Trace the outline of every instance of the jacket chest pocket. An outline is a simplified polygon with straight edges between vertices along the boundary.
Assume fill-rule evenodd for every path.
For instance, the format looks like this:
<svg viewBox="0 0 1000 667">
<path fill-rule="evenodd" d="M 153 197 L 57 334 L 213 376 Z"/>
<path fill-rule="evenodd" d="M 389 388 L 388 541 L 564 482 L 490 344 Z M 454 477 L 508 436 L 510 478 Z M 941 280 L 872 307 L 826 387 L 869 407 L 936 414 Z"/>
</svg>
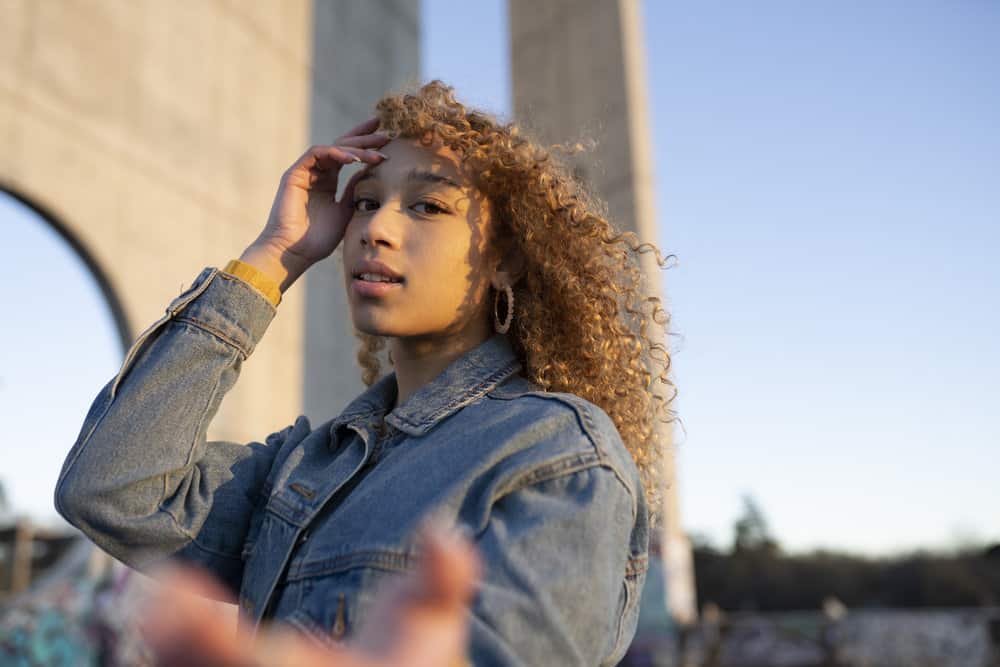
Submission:
<svg viewBox="0 0 1000 667">
<path fill-rule="evenodd" d="M 301 604 L 282 620 L 299 628 L 324 644 L 335 645 L 341 644 L 354 634 L 358 625 L 359 607 L 359 591 L 344 585 L 323 585 L 320 591 L 315 590 L 312 583 L 304 584 Z"/>
<path fill-rule="evenodd" d="M 396 577 L 400 576 L 415 563 L 413 558 L 401 552 L 377 551 L 348 553 L 322 562 L 315 562 L 304 565 L 315 573 L 304 579 L 300 606 L 285 619 L 325 642 L 340 643 L 353 637 L 372 610 L 372 606 L 380 591 Z"/>
</svg>

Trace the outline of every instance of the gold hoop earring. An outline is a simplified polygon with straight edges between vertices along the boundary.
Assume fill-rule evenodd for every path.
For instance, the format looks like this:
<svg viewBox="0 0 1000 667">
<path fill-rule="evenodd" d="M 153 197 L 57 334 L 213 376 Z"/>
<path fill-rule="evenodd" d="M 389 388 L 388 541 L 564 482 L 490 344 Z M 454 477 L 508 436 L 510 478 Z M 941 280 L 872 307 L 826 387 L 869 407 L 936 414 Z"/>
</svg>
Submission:
<svg viewBox="0 0 1000 667">
<path fill-rule="evenodd" d="M 509 284 L 505 284 L 501 289 L 504 291 L 507 299 L 507 312 L 502 325 L 500 319 L 498 312 L 498 306 L 500 290 L 495 291 L 494 308 L 494 321 L 495 331 L 504 335 L 508 331 L 512 321 L 514 309 L 514 297 L 512 288 Z"/>
</svg>

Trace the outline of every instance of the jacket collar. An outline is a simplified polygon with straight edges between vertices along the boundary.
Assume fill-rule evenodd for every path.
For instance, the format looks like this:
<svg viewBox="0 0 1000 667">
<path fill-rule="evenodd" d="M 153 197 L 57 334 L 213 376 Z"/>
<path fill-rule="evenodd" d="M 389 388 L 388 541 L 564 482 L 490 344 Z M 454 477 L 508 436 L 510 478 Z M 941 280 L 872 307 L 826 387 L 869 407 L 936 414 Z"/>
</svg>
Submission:
<svg viewBox="0 0 1000 667">
<path fill-rule="evenodd" d="M 494 333 L 490 338 L 453 361 L 435 378 L 420 388 L 402 404 L 385 416 L 385 422 L 412 436 L 424 435 L 440 421 L 480 398 L 523 367 L 505 334 Z M 341 425 L 370 419 L 374 415 L 388 412 L 397 395 L 396 373 L 392 372 L 380 378 L 350 403 L 338 417 L 331 422 L 331 435 Z"/>
</svg>

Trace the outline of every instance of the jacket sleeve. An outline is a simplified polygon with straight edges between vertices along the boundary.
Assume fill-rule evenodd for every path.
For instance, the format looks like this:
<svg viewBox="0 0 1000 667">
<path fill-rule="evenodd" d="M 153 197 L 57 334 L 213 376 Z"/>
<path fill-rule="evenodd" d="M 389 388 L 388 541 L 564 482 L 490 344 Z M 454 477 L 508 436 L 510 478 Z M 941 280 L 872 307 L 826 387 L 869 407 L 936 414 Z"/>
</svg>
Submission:
<svg viewBox="0 0 1000 667">
<path fill-rule="evenodd" d="M 135 569 L 145 570 L 169 556 L 198 564 L 220 577 L 235 596 L 242 579 L 241 551 L 260 493 L 279 448 L 310 432 L 308 420 L 302 415 L 291 425 L 268 436 L 263 443 L 206 442 L 207 427 L 276 312 L 274 305 L 248 283 L 207 266 L 188 289 L 170 303 L 165 315 L 144 331 L 130 348 L 118 374 L 103 387 L 89 409 L 77 439 L 65 459 L 53 494 L 56 511 L 108 553 Z"/>
<path fill-rule="evenodd" d="M 471 608 L 470 655 L 476 667 L 549 665 L 576 666 L 615 665 L 622 658 L 634 634 L 638 611 L 638 596 L 646 573 L 629 570 L 634 560 L 629 546 L 638 508 L 629 491 L 611 468 L 596 465 L 526 485 L 494 502 L 486 528 L 475 539 L 483 560 L 483 576 Z"/>
</svg>

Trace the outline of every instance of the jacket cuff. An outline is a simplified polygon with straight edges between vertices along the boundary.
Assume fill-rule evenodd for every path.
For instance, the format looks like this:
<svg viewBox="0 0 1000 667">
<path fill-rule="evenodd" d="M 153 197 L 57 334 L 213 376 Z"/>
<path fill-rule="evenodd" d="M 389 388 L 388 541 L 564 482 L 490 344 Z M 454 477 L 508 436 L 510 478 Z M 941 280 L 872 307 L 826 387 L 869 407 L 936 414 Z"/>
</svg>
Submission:
<svg viewBox="0 0 1000 667">
<path fill-rule="evenodd" d="M 207 267 L 202 270 L 189 289 L 183 292 L 168 306 L 167 311 L 176 321 L 189 323 L 213 334 L 238 349 L 245 359 L 251 355 L 276 313 L 276 306 L 254 287 L 240 279 L 224 272 L 216 267 Z"/>
<path fill-rule="evenodd" d="M 233 259 L 221 270 L 227 274 L 242 279 L 263 293 L 274 306 L 280 305 L 282 295 L 279 283 L 252 265 L 237 259 Z"/>
</svg>

